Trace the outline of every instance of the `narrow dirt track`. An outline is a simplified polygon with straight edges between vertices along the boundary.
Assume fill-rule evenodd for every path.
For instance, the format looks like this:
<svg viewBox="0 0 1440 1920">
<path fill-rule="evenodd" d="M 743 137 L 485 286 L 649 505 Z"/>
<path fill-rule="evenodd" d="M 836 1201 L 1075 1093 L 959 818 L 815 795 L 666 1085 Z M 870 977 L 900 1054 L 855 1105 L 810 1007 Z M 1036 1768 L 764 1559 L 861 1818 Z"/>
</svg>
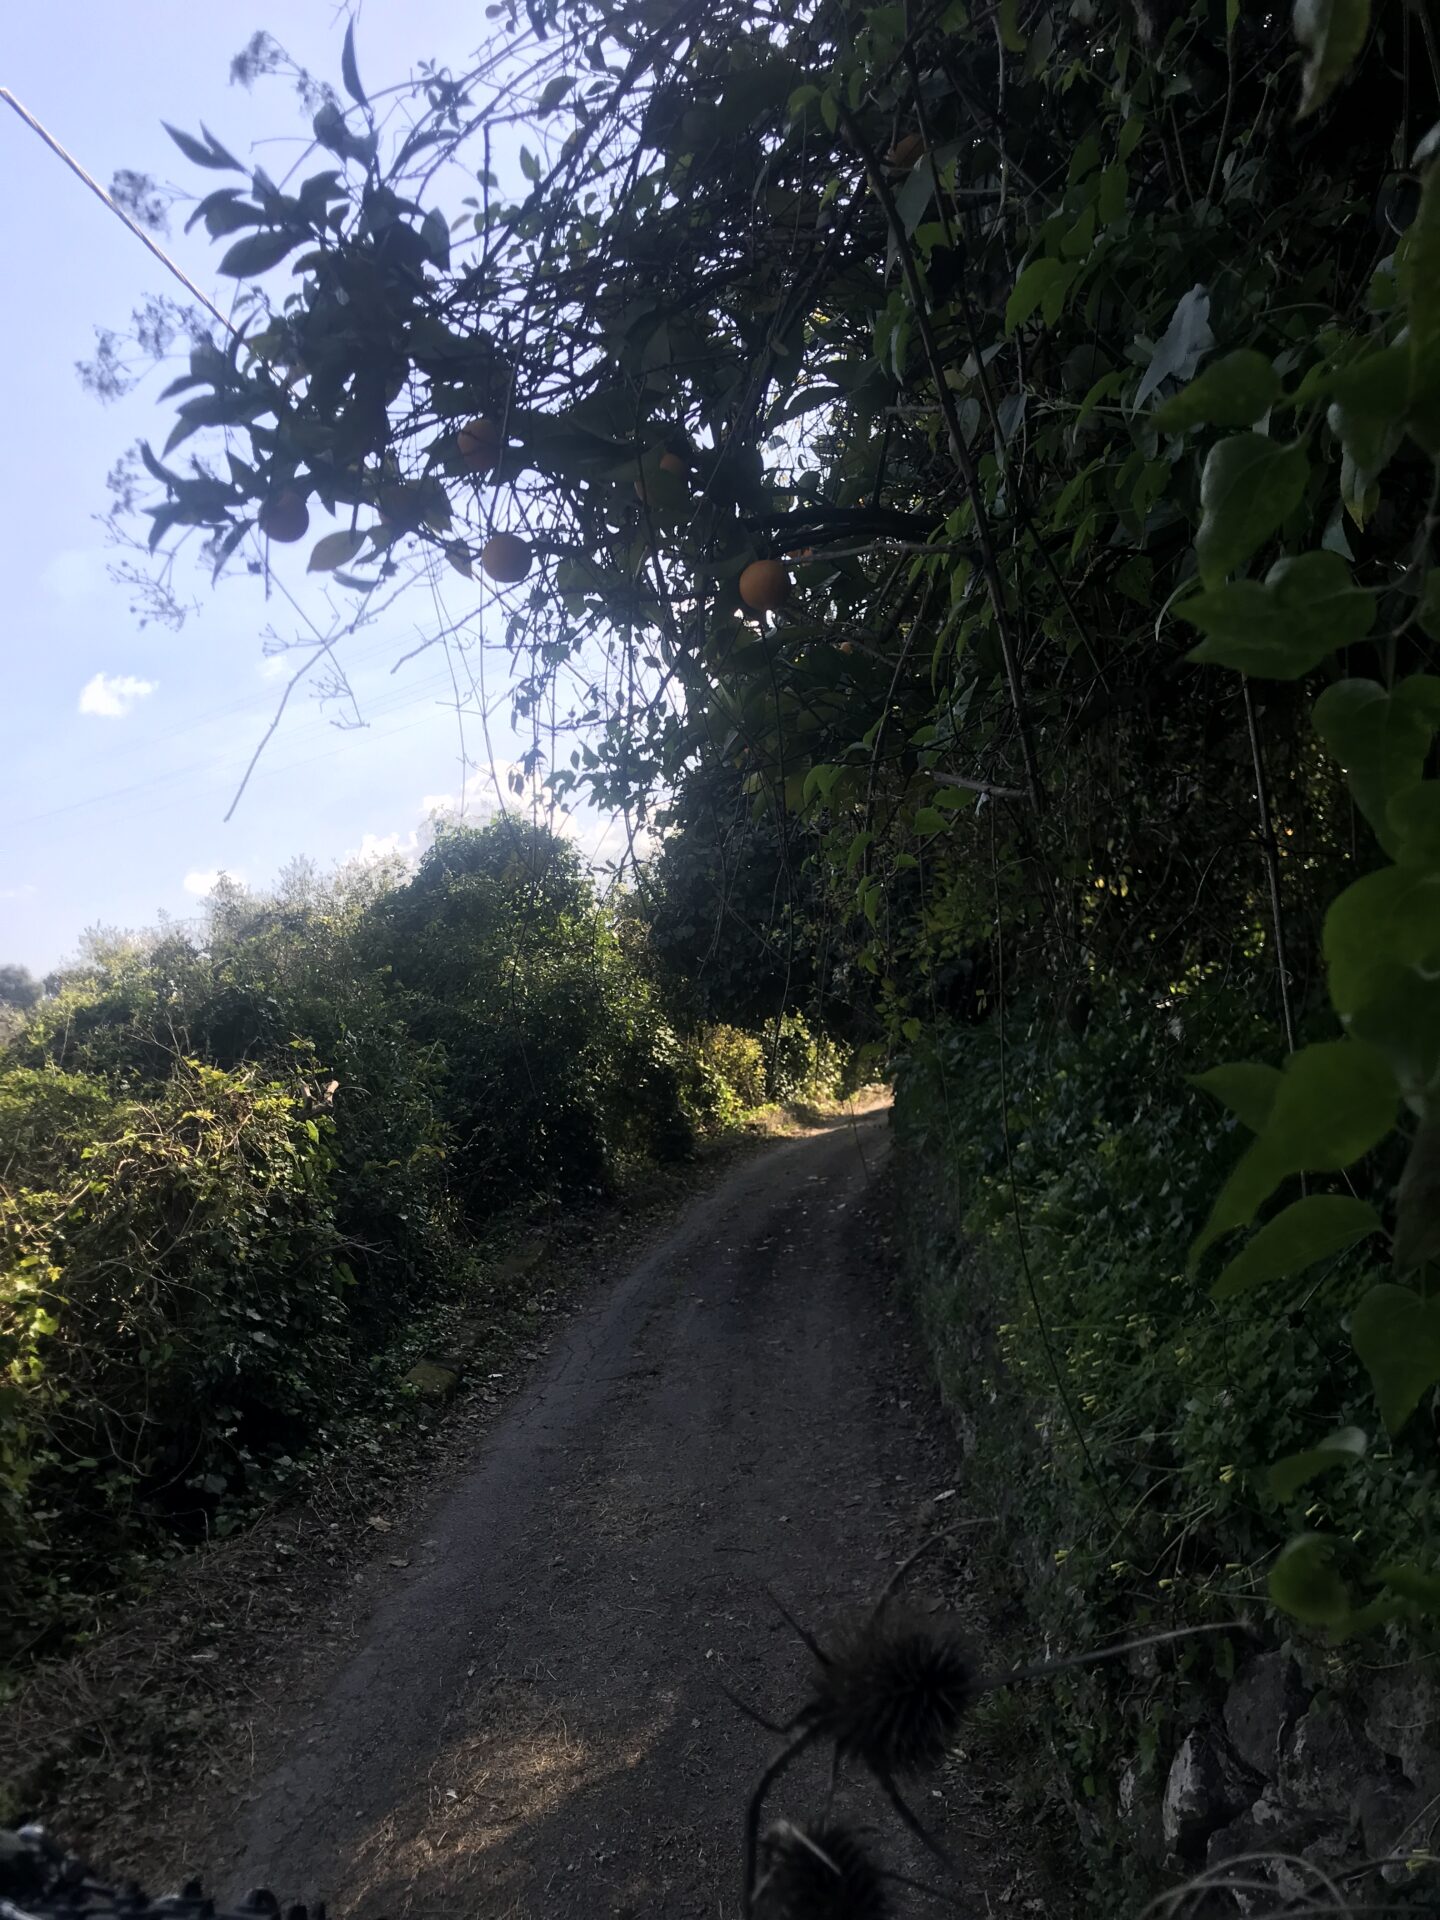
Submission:
<svg viewBox="0 0 1440 1920">
<path fill-rule="evenodd" d="M 786 1719 L 809 1658 L 762 1591 L 767 1584 L 816 1629 L 873 1595 L 893 1565 L 934 1525 L 944 1457 L 932 1403 L 873 1259 L 880 1224 L 866 1210 L 867 1189 L 887 1150 L 883 1110 L 770 1149 L 731 1172 L 637 1268 L 599 1292 L 559 1338 L 539 1378 L 491 1431 L 478 1457 L 422 1521 L 341 1671 L 266 1744 L 288 1756 L 257 1786 L 228 1866 L 214 1854 L 211 1872 L 232 1890 L 268 1883 L 289 1899 L 324 1896 L 346 1916 L 732 1916 L 738 1912 L 744 1799 L 776 1742 L 727 1703 L 720 1684 Z M 798 1768 L 772 1810 L 800 1815 L 820 1799 L 819 1773 Z M 858 1817 L 879 1826 L 880 1804 L 855 1787 Z M 914 1583 L 922 1605 L 939 1573 L 923 1563 Z M 944 1823 L 944 1805 L 926 1796 L 927 1815 Z"/>
</svg>

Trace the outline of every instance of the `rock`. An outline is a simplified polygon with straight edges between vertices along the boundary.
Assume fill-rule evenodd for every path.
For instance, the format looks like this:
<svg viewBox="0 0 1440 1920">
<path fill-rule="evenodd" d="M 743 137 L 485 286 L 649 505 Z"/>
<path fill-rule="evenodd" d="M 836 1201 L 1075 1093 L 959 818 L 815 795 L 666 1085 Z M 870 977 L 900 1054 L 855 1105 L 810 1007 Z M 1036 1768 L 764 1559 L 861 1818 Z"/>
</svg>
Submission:
<svg viewBox="0 0 1440 1920">
<path fill-rule="evenodd" d="M 429 1360 L 422 1360 L 411 1367 L 404 1377 L 405 1383 L 416 1388 L 424 1399 L 443 1402 L 451 1398 L 460 1384 L 460 1375 L 458 1371 Z"/>
<path fill-rule="evenodd" d="M 1252 1804 L 1257 1790 L 1220 1742 L 1202 1729 L 1187 1734 L 1170 1767 L 1162 1805 L 1162 1825 L 1167 1848 L 1182 1859 L 1196 1862 L 1203 1856 L 1208 1838 Z"/>
<path fill-rule="evenodd" d="M 1276 1891 L 1291 1895 L 1314 1881 L 1291 1863 L 1301 1850 L 1313 1844 L 1321 1830 L 1319 1822 L 1279 1803 L 1266 1793 L 1243 1814 L 1210 1837 L 1206 1853 L 1206 1869 L 1214 1874 L 1229 1866 L 1233 1871 L 1222 1878 L 1236 1911 L 1242 1914 L 1273 1914 L 1276 1910 Z"/>
<path fill-rule="evenodd" d="M 1344 1711 L 1335 1701 L 1313 1702 L 1283 1744 L 1277 1779 L 1277 1797 L 1287 1805 L 1351 1825 L 1358 1819 L 1358 1795 L 1361 1782 L 1367 1778 L 1384 1778 L 1386 1769 L 1382 1758 L 1357 1731 Z"/>
<path fill-rule="evenodd" d="M 1243 1762 L 1264 1778 L 1273 1778 L 1279 1766 L 1281 1741 L 1309 1702 L 1294 1662 L 1286 1652 L 1270 1651 L 1254 1657 L 1242 1667 L 1228 1693 L 1224 1707 L 1225 1728 L 1233 1748 Z"/>
<path fill-rule="evenodd" d="M 1367 1677 L 1364 1730 L 1372 1744 L 1399 1762 L 1407 1781 L 1426 1798 L 1440 1795 L 1440 1687 L 1427 1664 L 1415 1662 Z"/>
</svg>

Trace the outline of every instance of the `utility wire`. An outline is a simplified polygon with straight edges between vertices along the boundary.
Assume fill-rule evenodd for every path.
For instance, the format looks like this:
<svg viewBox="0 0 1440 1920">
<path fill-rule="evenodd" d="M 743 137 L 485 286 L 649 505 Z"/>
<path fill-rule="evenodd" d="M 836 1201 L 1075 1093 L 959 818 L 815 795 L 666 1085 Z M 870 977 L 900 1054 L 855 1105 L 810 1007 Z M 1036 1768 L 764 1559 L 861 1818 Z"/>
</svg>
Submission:
<svg viewBox="0 0 1440 1920">
<path fill-rule="evenodd" d="M 8 88 L 0 87 L 0 97 L 70 169 L 213 317 L 231 335 L 237 332 L 232 323 L 194 283 L 144 229 L 16 97 Z"/>
</svg>

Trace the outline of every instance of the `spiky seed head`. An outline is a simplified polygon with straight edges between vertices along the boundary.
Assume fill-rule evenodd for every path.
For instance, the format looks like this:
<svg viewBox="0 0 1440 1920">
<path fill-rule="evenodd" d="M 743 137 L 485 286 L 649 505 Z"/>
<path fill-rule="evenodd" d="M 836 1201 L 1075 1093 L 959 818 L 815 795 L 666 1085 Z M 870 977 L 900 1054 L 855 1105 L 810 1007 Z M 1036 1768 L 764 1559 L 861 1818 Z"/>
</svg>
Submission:
<svg viewBox="0 0 1440 1920">
<path fill-rule="evenodd" d="M 761 1842 L 761 1869 L 754 1910 L 755 1920 L 885 1920 L 888 1908 L 882 1877 L 853 1833 L 839 1825 L 811 1828 L 780 1821 L 769 1829 Z"/>
<path fill-rule="evenodd" d="M 841 1757 L 855 1757 L 879 1776 L 911 1774 L 935 1767 L 952 1745 L 965 1712 L 979 1695 L 979 1668 L 955 1627 L 916 1616 L 886 1614 L 866 1622 L 843 1638 L 818 1676 L 812 1714 L 822 1737 L 832 1739 Z"/>
</svg>

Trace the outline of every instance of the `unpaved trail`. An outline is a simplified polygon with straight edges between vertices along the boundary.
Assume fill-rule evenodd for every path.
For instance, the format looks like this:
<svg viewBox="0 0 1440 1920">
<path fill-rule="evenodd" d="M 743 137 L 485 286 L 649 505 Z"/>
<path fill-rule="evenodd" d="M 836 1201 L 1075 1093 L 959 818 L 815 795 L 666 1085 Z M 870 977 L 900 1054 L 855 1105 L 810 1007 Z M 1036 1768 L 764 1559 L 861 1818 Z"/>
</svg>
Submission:
<svg viewBox="0 0 1440 1920">
<path fill-rule="evenodd" d="M 866 1191 L 887 1150 L 886 1113 L 874 1112 L 767 1150 L 730 1173 L 638 1267 L 597 1293 L 560 1336 L 536 1381 L 492 1428 L 476 1458 L 398 1550 L 353 1649 L 313 1702 L 296 1704 L 267 1742 L 278 1763 L 259 1779 L 229 1857 L 211 1852 L 208 1873 L 230 1891 L 268 1883 L 286 1899 L 325 1897 L 351 1920 L 376 1916 L 732 1916 L 738 1913 L 743 1804 L 775 1741 L 727 1703 L 719 1683 L 786 1719 L 809 1660 L 762 1590 L 771 1584 L 799 1618 L 818 1627 L 864 1601 L 942 1513 L 943 1447 L 900 1313 L 874 1271 L 876 1220 L 866 1217 Z M 798 1768 L 771 1810 L 798 1815 L 816 1806 L 819 1774 Z M 878 1829 L 880 1804 L 857 1787 L 853 1806 Z M 921 1604 L 939 1573 L 923 1562 L 915 1581 Z M 922 1789 L 928 1815 L 944 1822 L 945 1806 Z"/>
</svg>

